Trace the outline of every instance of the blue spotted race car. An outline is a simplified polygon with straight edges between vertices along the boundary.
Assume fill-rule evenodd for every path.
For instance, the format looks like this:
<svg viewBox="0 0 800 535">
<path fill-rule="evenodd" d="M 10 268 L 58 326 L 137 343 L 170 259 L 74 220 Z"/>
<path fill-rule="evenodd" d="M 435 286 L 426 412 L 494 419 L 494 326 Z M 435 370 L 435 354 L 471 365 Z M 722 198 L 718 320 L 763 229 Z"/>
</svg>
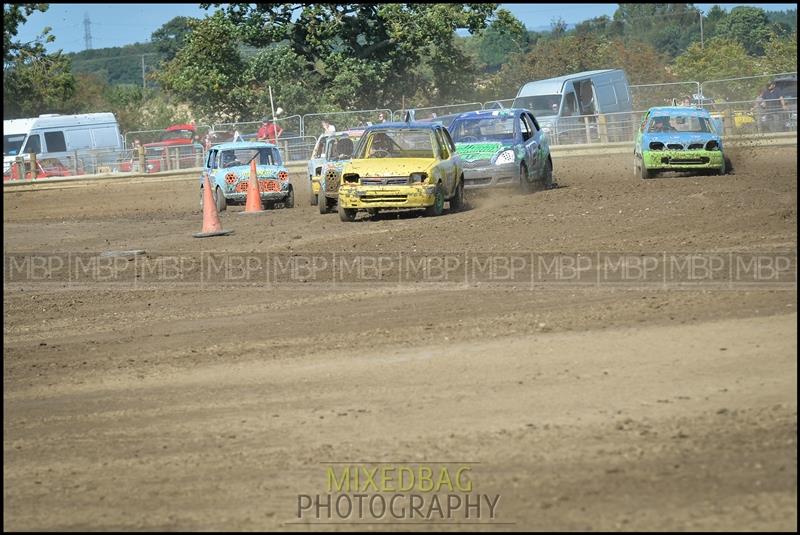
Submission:
<svg viewBox="0 0 800 535">
<path fill-rule="evenodd" d="M 294 207 L 294 194 L 293 187 L 289 180 L 288 170 L 283 164 L 279 150 L 275 145 L 263 142 L 232 142 L 212 146 L 207 153 L 203 172 L 200 177 L 201 197 L 201 209 L 203 201 L 204 174 L 208 174 L 218 212 L 226 209 L 227 204 L 243 204 L 246 200 L 250 176 L 251 161 L 256 161 L 256 172 L 261 200 L 265 208 L 272 208 L 277 204 L 281 204 L 288 209 Z"/>
<path fill-rule="evenodd" d="M 718 122 L 714 120 L 707 110 L 700 108 L 674 106 L 672 107 L 652 107 L 644 116 L 637 131 L 634 149 L 634 174 L 643 179 L 653 178 L 657 173 L 665 171 L 708 171 L 724 175 L 732 169 L 730 160 L 725 156 Z"/>
</svg>

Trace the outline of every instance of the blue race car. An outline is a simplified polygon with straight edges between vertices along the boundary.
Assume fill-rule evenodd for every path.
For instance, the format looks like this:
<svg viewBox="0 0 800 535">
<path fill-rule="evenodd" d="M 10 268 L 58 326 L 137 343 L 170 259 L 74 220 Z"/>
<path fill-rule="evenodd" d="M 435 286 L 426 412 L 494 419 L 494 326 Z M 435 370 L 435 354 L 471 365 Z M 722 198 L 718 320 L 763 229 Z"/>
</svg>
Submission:
<svg viewBox="0 0 800 535">
<path fill-rule="evenodd" d="M 546 188 L 553 187 L 553 169 L 548 140 L 532 113 L 528 109 L 510 109 L 473 111 L 461 114 L 453 120 L 448 129 L 464 164 L 465 189 L 483 188 L 497 186 L 516 186 L 526 192 L 532 191 L 537 183 Z"/>
<path fill-rule="evenodd" d="M 232 142 L 212 146 L 207 153 L 204 170 L 200 177 L 201 197 L 201 209 L 203 200 L 203 175 L 207 173 L 213 189 L 212 193 L 219 211 L 225 210 L 228 203 L 235 204 L 243 204 L 246 200 L 250 176 L 250 162 L 255 159 L 260 198 L 266 209 L 280 203 L 287 208 L 294 208 L 294 191 L 289 179 L 288 170 L 283 164 L 279 150 L 275 145 L 263 142 Z"/>
<path fill-rule="evenodd" d="M 698 108 L 673 106 L 675 107 L 653 107 L 645 115 L 639 127 L 636 137 L 634 151 L 634 174 L 644 179 L 653 178 L 659 171 L 680 171 L 707 170 L 723 175 L 731 170 L 730 160 L 724 155 L 722 139 L 717 124 L 707 110 Z"/>
</svg>

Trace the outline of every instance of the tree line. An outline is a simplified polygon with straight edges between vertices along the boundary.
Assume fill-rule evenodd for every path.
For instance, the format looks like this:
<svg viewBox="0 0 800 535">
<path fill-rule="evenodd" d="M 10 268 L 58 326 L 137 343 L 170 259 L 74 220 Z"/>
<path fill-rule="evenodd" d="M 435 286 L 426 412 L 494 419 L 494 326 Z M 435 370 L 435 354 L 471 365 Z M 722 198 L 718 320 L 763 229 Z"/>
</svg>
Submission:
<svg viewBox="0 0 800 535">
<path fill-rule="evenodd" d="M 162 128 L 171 123 L 194 120 L 199 123 L 257 120 L 270 113 L 269 86 L 276 101 L 289 115 L 380 108 L 395 109 L 512 98 L 523 83 L 579 71 L 604 68 L 625 68 L 632 84 L 711 79 L 796 71 L 796 11 L 767 11 L 759 7 L 739 6 L 728 12 L 716 6 L 702 14 L 693 4 L 620 4 L 613 15 L 593 18 L 569 28 L 561 19 L 551 21 L 548 31 L 531 31 L 498 4 L 200 4 L 209 14 L 202 18 L 176 17 L 154 32 L 149 43 L 69 54 L 45 52 L 45 44 L 56 39 L 46 27 L 35 41 L 25 44 L 16 39 L 17 30 L 34 11 L 47 11 L 48 4 L 4 4 L 4 119 L 48 113 L 115 112 L 124 131 Z M 147 57 L 146 84 L 142 85 L 141 56 Z"/>
</svg>

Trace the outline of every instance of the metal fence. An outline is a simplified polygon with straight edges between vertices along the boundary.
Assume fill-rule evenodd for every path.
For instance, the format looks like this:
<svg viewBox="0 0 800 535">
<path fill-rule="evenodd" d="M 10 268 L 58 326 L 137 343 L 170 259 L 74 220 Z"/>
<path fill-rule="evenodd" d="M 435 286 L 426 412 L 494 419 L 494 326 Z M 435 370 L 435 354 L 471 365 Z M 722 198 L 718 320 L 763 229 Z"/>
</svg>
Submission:
<svg viewBox="0 0 800 535">
<path fill-rule="evenodd" d="M 254 121 L 223 123 L 215 123 L 212 128 L 209 134 L 209 141 L 208 145 L 224 142 L 237 140 L 254 141 L 257 139 L 257 134 L 263 123 L 263 120 L 259 121 Z M 274 122 L 283 130 L 281 136 L 289 138 L 292 137 L 297 137 L 302 135 L 302 118 L 299 114 L 278 119 Z"/>
<path fill-rule="evenodd" d="M 136 140 L 142 145 L 151 143 L 160 142 L 170 138 L 170 134 L 164 129 L 157 130 L 144 130 L 127 132 L 124 136 L 124 148 L 133 148 Z M 196 130 L 193 141 L 196 142 L 201 142 L 212 128 L 210 125 L 195 125 Z"/>
<path fill-rule="evenodd" d="M 306 136 L 317 136 L 322 134 L 324 130 L 322 123 L 326 122 L 334 127 L 336 131 L 341 131 L 354 128 L 362 128 L 391 120 L 392 115 L 392 111 L 386 107 L 382 109 L 359 110 L 338 112 L 318 113 L 303 115 L 302 120 L 301 135 Z"/>
<path fill-rule="evenodd" d="M 697 98 L 701 94 L 700 83 L 695 81 L 683 81 L 681 82 L 671 82 L 652 84 L 633 85 L 629 86 L 632 105 L 633 109 L 646 109 L 656 106 L 670 106 L 674 101 L 681 102 L 686 98 L 692 100 Z"/>
<path fill-rule="evenodd" d="M 408 110 L 414 110 L 414 116 L 415 120 L 425 120 L 434 119 L 439 116 L 456 114 L 483 109 L 483 105 L 479 102 L 467 103 L 417 108 L 411 108 L 398 110 L 392 113 L 392 120 L 397 121 L 402 121 L 405 115 Z"/>
</svg>

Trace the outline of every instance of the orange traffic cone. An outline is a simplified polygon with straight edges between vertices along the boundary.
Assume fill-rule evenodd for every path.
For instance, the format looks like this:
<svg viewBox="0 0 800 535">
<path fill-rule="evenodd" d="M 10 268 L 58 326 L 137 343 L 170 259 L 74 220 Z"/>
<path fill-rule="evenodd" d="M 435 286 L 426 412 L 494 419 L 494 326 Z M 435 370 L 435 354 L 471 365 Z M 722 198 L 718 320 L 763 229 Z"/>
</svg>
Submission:
<svg viewBox="0 0 800 535">
<path fill-rule="evenodd" d="M 262 206 L 257 176 L 256 164 L 255 159 L 250 161 L 250 174 L 245 210 L 238 213 L 242 214 L 249 214 L 265 212 Z"/>
<path fill-rule="evenodd" d="M 204 174 L 205 181 L 203 191 L 203 223 L 201 232 L 193 234 L 193 237 L 200 238 L 215 236 L 220 236 L 232 234 L 234 230 L 223 230 L 221 223 L 211 191 L 211 187 L 208 174 Z"/>
</svg>

